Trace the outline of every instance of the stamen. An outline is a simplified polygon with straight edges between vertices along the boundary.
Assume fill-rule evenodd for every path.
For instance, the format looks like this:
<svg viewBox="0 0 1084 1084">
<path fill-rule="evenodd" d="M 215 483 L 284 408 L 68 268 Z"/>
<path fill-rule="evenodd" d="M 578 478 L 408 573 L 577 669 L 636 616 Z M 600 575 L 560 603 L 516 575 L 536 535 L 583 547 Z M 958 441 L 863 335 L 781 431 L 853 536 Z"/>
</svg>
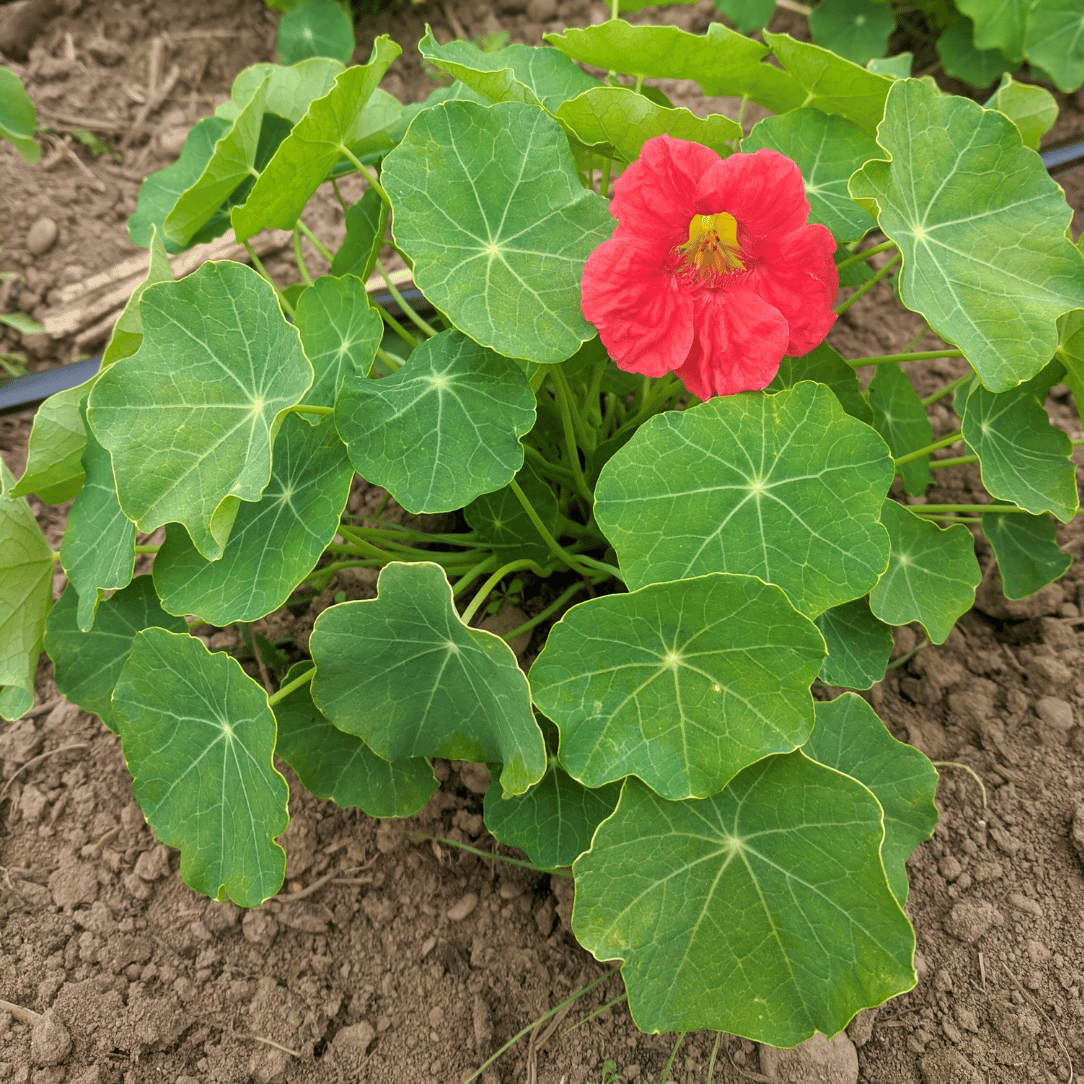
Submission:
<svg viewBox="0 0 1084 1084">
<path fill-rule="evenodd" d="M 678 247 L 678 251 L 685 260 L 689 269 L 698 275 L 713 276 L 732 274 L 746 270 L 745 256 L 737 239 L 737 221 L 725 211 L 710 215 L 697 215 L 690 221 L 688 242 Z"/>
</svg>

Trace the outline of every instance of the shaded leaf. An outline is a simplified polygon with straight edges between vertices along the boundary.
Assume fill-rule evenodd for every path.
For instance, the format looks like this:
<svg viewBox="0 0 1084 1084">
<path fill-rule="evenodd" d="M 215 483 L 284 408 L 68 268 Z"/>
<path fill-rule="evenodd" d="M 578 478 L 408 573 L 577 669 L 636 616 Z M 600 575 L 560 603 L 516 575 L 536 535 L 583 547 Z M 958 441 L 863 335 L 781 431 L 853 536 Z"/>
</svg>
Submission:
<svg viewBox="0 0 1084 1084">
<path fill-rule="evenodd" d="M 364 283 L 372 272 L 384 240 L 387 221 L 387 206 L 375 189 L 368 188 L 360 199 L 349 207 L 345 216 L 345 237 L 331 264 L 330 274 L 336 276 L 355 275 Z"/>
<path fill-rule="evenodd" d="M 552 561 L 552 554 L 517 497 L 507 485 L 496 491 L 480 495 L 463 509 L 467 524 L 489 544 L 495 554 L 505 561 L 521 558 L 532 560 L 544 567 Z M 547 528 L 553 533 L 558 507 L 557 498 L 552 488 L 536 474 L 528 463 L 517 472 L 515 479 Z"/>
<path fill-rule="evenodd" d="M 244 673 L 237 661 L 222 653 L 211 654 L 197 638 L 150 627 L 137 633 L 113 694 L 113 707 L 135 797 L 160 842 L 181 850 L 180 877 L 191 888 L 221 902 L 227 897 L 240 906 L 255 907 L 278 891 L 285 873 L 285 853 L 274 840 L 287 828 L 288 786 L 272 764 L 275 742 L 275 721 L 263 689 Z"/>
<path fill-rule="evenodd" d="M 793 1046 L 819 1030 L 830 1036 L 841 1030 L 859 1009 L 878 1004 L 914 985 L 914 935 L 887 882 L 880 853 L 883 836 L 881 807 L 867 787 L 796 752 L 767 758 L 745 770 L 723 791 L 708 799 L 668 803 L 634 778 L 626 780 L 615 813 L 597 828 L 590 850 L 575 862 L 576 894 L 572 925 L 576 938 L 600 960 L 620 959 L 632 1018 L 642 1032 L 717 1029 L 778 1046 Z"/>
<path fill-rule="evenodd" d="M 737 29 L 747 35 L 750 31 L 763 28 L 770 20 L 775 8 L 775 0 L 714 0 L 715 7 L 733 21 Z"/>
<path fill-rule="evenodd" d="M 278 727 L 276 752 L 297 774 L 303 785 L 316 797 L 333 801 L 341 807 L 358 807 L 371 817 L 385 818 L 409 816 L 421 809 L 439 786 L 429 763 L 424 758 L 402 759 L 393 763 L 378 757 L 359 738 L 337 729 L 314 706 L 309 687 L 305 685 L 288 694 L 274 709 Z M 283 686 L 300 676 L 312 664 L 305 662 L 294 665 L 286 675 Z"/>
<path fill-rule="evenodd" d="M 773 392 L 793 387 L 805 379 L 825 384 L 832 391 L 845 411 L 859 420 L 872 425 L 873 415 L 869 404 L 863 394 L 854 368 L 846 363 L 835 349 L 824 341 L 809 353 L 799 358 L 783 357 L 776 376 L 766 390 Z"/>
<path fill-rule="evenodd" d="M 813 9 L 809 17 L 809 27 L 815 43 L 854 63 L 864 65 L 870 58 L 883 56 L 888 46 L 888 39 L 895 27 L 895 18 L 887 5 L 877 3 L 873 0 L 822 0 Z"/>
<path fill-rule="evenodd" d="M 152 225 L 148 244 L 150 255 L 147 276 L 130 296 L 115 324 L 102 358 L 100 369 L 105 369 L 121 358 L 130 356 L 136 352 L 143 341 L 143 329 L 139 306 L 144 289 L 158 282 L 173 280 L 173 274 L 164 240 L 156 225 Z"/>
<path fill-rule="evenodd" d="M 135 635 L 143 629 L 155 627 L 178 633 L 188 632 L 184 619 L 170 615 L 162 609 L 148 574 L 137 577 L 100 604 L 93 629 L 87 632 L 79 625 L 79 610 L 82 601 L 70 582 L 49 615 L 44 638 L 45 649 L 54 665 L 54 675 L 58 691 L 86 711 L 97 715 L 108 729 L 117 734 L 118 726 L 111 699 L 115 685 L 129 656 Z"/>
<path fill-rule="evenodd" d="M 873 425 L 885 440 L 896 458 L 929 446 L 933 441 L 933 429 L 925 408 L 914 389 L 910 379 L 897 363 L 879 364 L 867 390 L 874 418 Z M 912 495 L 920 494 L 934 482 L 928 467 L 929 455 L 901 464 L 899 470 L 906 492 Z"/>
<path fill-rule="evenodd" d="M 891 629 L 872 614 L 868 598 L 859 598 L 827 610 L 816 618 L 816 625 L 824 637 L 828 652 L 818 676 L 824 683 L 854 689 L 867 689 L 883 679 L 894 644 Z"/>
<path fill-rule="evenodd" d="M 1024 47 L 1027 60 L 1049 74 L 1060 91 L 1069 92 L 1078 89 L 1084 81 L 1084 21 L 1078 0 L 1037 0 L 1028 7 Z"/>
<path fill-rule="evenodd" d="M 524 462 L 519 439 L 534 425 L 535 401 L 526 377 L 515 362 L 492 352 L 455 331 L 445 331 L 419 345 L 395 374 L 376 380 L 348 373 L 336 406 L 335 421 L 355 469 L 371 483 L 385 487 L 411 513 L 457 510 L 480 494 L 506 486 Z"/>
<path fill-rule="evenodd" d="M 1032 0 L 958 0 L 956 7 L 974 23 L 972 35 L 974 48 L 982 51 L 999 50 L 1012 64 L 1019 64 L 1023 58 L 1023 48 L 1028 9 L 1032 4 Z"/>
<path fill-rule="evenodd" d="M 973 603 L 981 572 L 974 553 L 974 541 L 965 524 L 956 524 L 944 529 L 890 500 L 885 500 L 882 521 L 891 538 L 891 553 L 888 568 L 870 594 L 870 608 L 876 617 L 890 625 L 902 625 L 919 620 L 933 644 L 943 643 L 959 618 Z"/>
<path fill-rule="evenodd" d="M 237 621 L 254 621 L 279 608 L 311 570 L 336 533 L 354 474 L 329 417 L 314 427 L 293 414 L 285 418 L 275 440 L 270 481 L 257 503 L 242 502 L 221 558 L 209 563 L 199 554 L 183 527 L 170 523 L 153 568 L 154 582 L 165 609 L 173 613 L 197 615 L 208 623 L 222 627 Z"/>
<path fill-rule="evenodd" d="M 279 23 L 277 39 L 277 51 L 283 65 L 291 65 L 311 57 L 325 57 L 334 59 L 344 64 L 348 63 L 355 47 L 352 19 L 335 0 L 308 0 L 284 14 Z"/>
<path fill-rule="evenodd" d="M 296 330 L 284 321 L 273 288 L 245 264 L 209 262 L 181 281 L 159 283 L 146 289 L 140 303 L 145 339 L 136 354 L 118 361 L 99 376 L 90 397 L 88 420 L 97 438 L 111 453 L 120 506 L 144 534 L 169 521 L 183 523 L 201 553 L 210 560 L 220 557 L 239 501 L 257 501 L 270 477 L 271 439 L 283 410 L 299 401 L 312 382 L 312 369 L 301 349 Z"/>
<path fill-rule="evenodd" d="M 811 622 L 796 612 L 780 589 L 749 576 L 715 575 L 644 587 L 631 593 L 597 598 L 571 608 L 551 630 L 546 645 L 529 672 L 534 702 L 560 730 L 559 763 L 574 778 L 591 788 L 631 775 L 639 777 L 661 796 L 672 800 L 713 795 L 744 767 L 772 753 L 789 751 L 804 743 L 814 720 L 810 688 L 824 657 L 823 640 Z"/>
<path fill-rule="evenodd" d="M 630 588 L 721 571 L 758 576 L 783 588 L 799 611 L 810 617 L 867 592 L 884 569 L 888 553 L 887 538 L 877 519 L 893 473 L 887 447 L 873 430 L 846 414 L 828 387 L 805 382 L 774 395 L 750 393 L 718 398 L 690 409 L 668 412 L 648 420 L 602 470 L 596 490 L 595 517 L 618 553 L 624 579 Z"/>
<path fill-rule="evenodd" d="M 951 24 L 937 41 L 936 48 L 947 73 L 977 87 L 987 86 L 1004 73 L 1012 70 L 1015 65 L 998 49 L 981 49 L 974 42 L 974 27 L 970 19 L 962 17 Z"/>
<path fill-rule="evenodd" d="M 885 838 L 881 848 L 883 862 L 891 888 L 901 907 L 907 902 L 908 882 L 905 863 L 917 846 L 931 836 L 938 819 L 938 810 L 934 803 L 938 774 L 932 763 L 918 750 L 895 739 L 869 705 L 856 694 L 846 693 L 831 702 L 821 702 L 816 705 L 816 724 L 812 735 L 802 750 L 810 759 L 850 776 L 871 790 L 884 811 Z"/>
<path fill-rule="evenodd" d="M 505 794 L 523 793 L 545 774 L 546 747 L 532 712 L 527 682 L 507 644 L 497 636 L 465 626 L 454 609 L 450 585 L 439 565 L 391 563 L 381 570 L 376 600 L 340 603 L 319 615 L 309 645 L 317 670 L 312 685 L 313 702 L 336 727 L 359 737 L 380 756 L 393 761 L 409 757 L 433 756 L 503 764 L 500 781 Z"/>
</svg>

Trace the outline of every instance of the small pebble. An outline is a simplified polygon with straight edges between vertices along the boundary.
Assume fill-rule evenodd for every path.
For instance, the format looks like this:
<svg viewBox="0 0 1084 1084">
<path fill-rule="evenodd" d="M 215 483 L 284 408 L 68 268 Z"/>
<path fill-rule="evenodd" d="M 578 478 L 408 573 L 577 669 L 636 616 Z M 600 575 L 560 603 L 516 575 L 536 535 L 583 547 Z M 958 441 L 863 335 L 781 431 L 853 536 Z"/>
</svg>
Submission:
<svg viewBox="0 0 1084 1084">
<path fill-rule="evenodd" d="M 1002 916 L 993 906 L 985 902 L 977 902 L 966 900 L 956 904 L 944 921 L 944 929 L 951 935 L 965 942 L 975 942 L 993 925 L 1000 924 Z"/>
<path fill-rule="evenodd" d="M 1035 706 L 1035 711 L 1040 720 L 1052 727 L 1067 733 L 1072 730 L 1075 724 L 1074 711 L 1071 705 L 1063 699 L 1051 696 L 1044 696 L 1038 700 Z"/>
<path fill-rule="evenodd" d="M 25 247 L 32 256 L 39 256 L 49 251 L 56 242 L 58 235 L 58 225 L 54 220 L 48 217 L 39 217 L 31 226 L 26 234 Z"/>
<path fill-rule="evenodd" d="M 1036 918 L 1043 918 L 1043 910 L 1039 903 L 1020 893 L 1010 893 L 1007 898 L 1009 903 L 1018 910 L 1031 915 Z"/>
<path fill-rule="evenodd" d="M 457 922 L 464 920 L 475 910 L 479 901 L 478 896 L 474 893 L 469 892 L 463 896 L 460 900 L 446 911 L 446 916 L 450 921 Z"/>
<path fill-rule="evenodd" d="M 64 1025 L 53 1019 L 52 1013 L 47 1013 L 34 1023 L 31 1034 L 31 1046 L 30 1055 L 32 1064 L 43 1067 L 58 1065 L 66 1059 L 71 1049 L 72 1041 L 70 1033 Z"/>
</svg>

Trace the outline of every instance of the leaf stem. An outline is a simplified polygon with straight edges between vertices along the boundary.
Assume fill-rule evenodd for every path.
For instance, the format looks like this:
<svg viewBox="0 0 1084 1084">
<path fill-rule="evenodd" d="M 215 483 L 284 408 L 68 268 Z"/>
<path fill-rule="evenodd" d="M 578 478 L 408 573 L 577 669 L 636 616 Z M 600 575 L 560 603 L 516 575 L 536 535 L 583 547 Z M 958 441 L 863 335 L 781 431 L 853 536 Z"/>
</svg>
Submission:
<svg viewBox="0 0 1084 1084">
<path fill-rule="evenodd" d="M 334 193 L 345 216 L 349 208 L 343 197 L 335 179 L 331 178 L 331 183 Z"/>
<path fill-rule="evenodd" d="M 902 455 L 893 461 L 898 472 L 899 467 L 913 461 L 921 458 L 935 451 L 958 442 L 963 439 L 961 431 L 957 430 L 927 446 Z"/>
<path fill-rule="evenodd" d="M 438 334 L 437 330 L 421 317 L 406 300 L 391 279 L 382 262 L 377 258 L 375 265 L 383 278 L 389 292 L 409 320 L 427 337 L 433 337 Z"/>
<path fill-rule="evenodd" d="M 405 363 L 393 353 L 378 346 L 375 352 L 375 357 L 380 359 L 389 369 L 390 373 L 396 373 Z"/>
<path fill-rule="evenodd" d="M 976 455 L 963 455 L 965 456 L 950 457 L 939 460 L 931 460 L 928 464 L 929 469 L 937 469 L 979 462 L 979 457 Z"/>
<path fill-rule="evenodd" d="M 896 247 L 896 243 L 892 241 L 887 241 L 883 243 L 861 251 L 835 265 L 838 271 L 842 271 L 862 262 L 874 255 Z"/>
<path fill-rule="evenodd" d="M 534 561 L 527 559 L 517 559 L 501 566 L 490 575 L 461 614 L 460 618 L 464 625 L 468 624 L 494 587 L 507 575 L 512 572 L 530 568 L 541 576 L 544 572 Z"/>
<path fill-rule="evenodd" d="M 670 1077 L 670 1073 L 680 1047 L 687 1032 L 680 1032 L 672 1050 L 670 1057 L 664 1069 L 660 1084 L 666 1084 Z"/>
<path fill-rule="evenodd" d="M 600 560 L 593 558 L 586 554 L 577 554 L 577 559 L 581 562 L 603 573 L 608 577 L 620 579 L 621 574 L 619 569 Z"/>
<path fill-rule="evenodd" d="M 279 688 L 277 692 L 268 697 L 268 706 L 273 707 L 291 693 L 295 691 L 311 681 L 315 673 L 315 665 L 298 677 Z"/>
<path fill-rule="evenodd" d="M 134 554 L 155 554 L 159 552 L 160 546 L 158 545 L 136 545 L 134 548 Z"/>
<path fill-rule="evenodd" d="M 301 249 L 301 233 L 299 228 L 300 222 L 297 223 L 292 232 L 292 243 L 296 263 L 306 287 L 313 287 L 314 281 L 309 271 Z"/>
<path fill-rule="evenodd" d="M 581 581 L 573 584 L 568 588 L 553 602 L 522 625 L 502 635 L 502 639 L 510 643 L 523 634 L 531 630 L 548 618 L 559 609 L 577 593 L 585 588 L 585 584 Z"/>
<path fill-rule="evenodd" d="M 612 161 L 609 157 L 605 157 L 602 166 L 599 185 L 599 195 L 606 199 L 608 193 L 612 163 Z"/>
<path fill-rule="evenodd" d="M 308 404 L 298 404 L 288 408 L 286 412 L 301 413 L 309 413 L 323 416 L 334 413 L 334 408 Z"/>
<path fill-rule="evenodd" d="M 843 313 L 861 297 L 888 274 L 902 258 L 901 253 L 897 252 L 895 256 L 879 271 L 872 277 L 860 286 L 851 297 L 842 302 L 835 310 L 838 316 Z"/>
<path fill-rule="evenodd" d="M 578 493 L 587 503 L 588 510 L 593 507 L 594 498 L 584 476 L 579 456 L 579 447 L 570 405 L 572 394 L 565 377 L 559 366 L 554 366 L 551 375 L 560 414 L 567 455 L 574 486 Z"/>
<path fill-rule="evenodd" d="M 362 163 L 347 147 L 340 143 L 339 150 L 367 181 L 372 188 L 376 191 L 384 203 L 390 207 L 390 199 L 380 183 L 376 178 L 376 174 Z"/>
<path fill-rule="evenodd" d="M 245 240 L 243 245 L 253 267 L 269 284 L 274 289 L 281 307 L 292 318 L 295 314 L 294 307 L 288 302 L 283 292 L 279 289 L 259 258 L 249 241 Z"/>
<path fill-rule="evenodd" d="M 677 379 L 671 371 L 655 381 L 651 388 L 645 393 L 640 408 L 634 416 L 626 420 L 615 432 L 615 436 L 627 429 L 637 428 L 654 415 L 659 413 L 673 393 L 673 386 Z"/>
<path fill-rule="evenodd" d="M 579 574 L 583 575 L 583 569 L 578 560 L 570 555 L 558 544 L 517 482 L 513 478 L 509 484 L 510 488 L 520 502 L 533 524 L 544 540 L 548 548 L 559 561 Z"/>
<path fill-rule="evenodd" d="M 1010 504 L 944 504 L 938 505 L 928 504 L 926 505 L 906 505 L 907 509 L 915 514 L 931 516 L 948 513 L 972 514 L 979 515 L 990 513 L 1010 513 L 1029 514 L 1026 509 Z"/>
<path fill-rule="evenodd" d="M 295 228 L 300 230 L 329 264 L 334 260 L 333 254 L 329 250 L 303 221 L 299 219 Z"/>
<path fill-rule="evenodd" d="M 894 363 L 901 363 L 942 358 L 961 357 L 964 353 L 951 347 L 941 350 L 901 353 L 891 355 L 875 356 L 852 359 L 844 359 L 847 365 L 855 368 L 864 366 Z M 939 398 L 956 385 L 950 385 L 934 398 Z M 973 375 L 969 372 L 963 380 Z"/>
<path fill-rule="evenodd" d="M 952 392 L 972 378 L 973 373 L 970 370 L 962 376 L 944 386 L 938 391 L 920 400 L 921 404 L 925 407 L 931 405 Z"/>
<path fill-rule="evenodd" d="M 551 462 L 530 444 L 522 444 L 526 457 L 544 474 L 559 482 L 566 484 L 571 488 L 576 483 L 571 471 L 560 465 Z"/>
<path fill-rule="evenodd" d="M 388 327 L 413 349 L 418 346 L 418 340 L 394 317 L 381 305 L 372 300 L 372 303 Z"/>
<path fill-rule="evenodd" d="M 499 560 L 495 555 L 489 554 L 486 558 L 477 563 L 459 578 L 452 592 L 454 598 L 466 590 L 477 577 L 490 571 Z"/>
</svg>

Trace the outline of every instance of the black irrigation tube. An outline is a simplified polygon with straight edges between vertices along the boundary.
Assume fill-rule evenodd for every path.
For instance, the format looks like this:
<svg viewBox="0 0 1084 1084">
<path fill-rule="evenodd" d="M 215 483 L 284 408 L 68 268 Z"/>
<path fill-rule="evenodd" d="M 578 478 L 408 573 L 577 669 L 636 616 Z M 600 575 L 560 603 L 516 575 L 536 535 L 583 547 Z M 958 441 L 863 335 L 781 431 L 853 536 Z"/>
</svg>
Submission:
<svg viewBox="0 0 1084 1084">
<path fill-rule="evenodd" d="M 36 408 L 44 400 L 55 393 L 75 387 L 91 377 L 98 369 L 102 358 L 96 357 L 76 363 L 20 377 L 0 387 L 0 417 Z M 1057 176 L 1084 167 L 1084 141 L 1077 140 L 1043 151 L 1040 156 L 1051 176 Z M 403 291 L 404 298 L 412 303 L 422 315 L 429 315 L 433 311 L 417 289 Z M 395 310 L 399 309 L 389 293 L 375 296 L 377 302 Z"/>
</svg>

